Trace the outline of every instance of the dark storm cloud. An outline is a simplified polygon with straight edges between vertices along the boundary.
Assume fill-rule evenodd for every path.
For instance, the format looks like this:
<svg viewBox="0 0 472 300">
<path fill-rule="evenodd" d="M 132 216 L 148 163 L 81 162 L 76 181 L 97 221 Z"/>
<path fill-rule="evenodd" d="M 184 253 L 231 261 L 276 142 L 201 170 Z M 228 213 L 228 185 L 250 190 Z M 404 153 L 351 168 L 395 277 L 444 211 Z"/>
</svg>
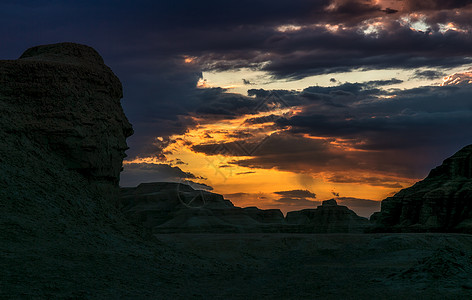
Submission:
<svg viewBox="0 0 472 300">
<path fill-rule="evenodd" d="M 327 182 L 340 183 L 356 183 L 365 184 L 373 186 L 377 186 L 389 188 L 403 188 L 403 186 L 397 182 L 396 182 L 390 178 L 383 178 L 368 176 L 353 176 L 337 174 L 327 178 Z"/>
<path fill-rule="evenodd" d="M 220 165 L 217 167 L 222 168 L 230 168 L 235 167 L 228 164 L 223 164 L 225 165 Z"/>
<path fill-rule="evenodd" d="M 452 151 L 472 141 L 471 131 L 464 128 L 472 128 L 472 108 L 470 101 L 472 94 L 472 88 L 442 87 L 425 87 L 409 90 L 395 91 L 399 94 L 391 99 L 371 99 L 367 101 L 349 102 L 343 107 L 326 109 L 321 114 L 319 107 L 309 107 L 301 114 L 288 119 L 280 119 L 276 121 L 282 126 L 288 126 L 292 132 L 300 134 L 305 133 L 315 136 L 333 137 L 342 138 L 359 149 L 375 151 L 385 151 L 384 154 L 388 156 L 387 152 L 392 151 L 406 161 L 415 151 L 426 152 L 433 150 L 444 157 Z M 437 144 L 438 139 L 442 141 L 441 145 Z M 386 165 L 390 164 L 386 158 Z M 423 174 L 428 170 L 422 170 Z M 397 158 L 395 162 L 400 163 Z"/>
<path fill-rule="evenodd" d="M 132 163 L 128 164 L 125 164 L 123 172 L 121 173 L 120 184 L 122 186 L 136 186 L 141 183 L 148 182 L 152 182 L 169 181 L 173 182 L 177 181 L 195 179 L 201 179 L 201 178 L 189 172 L 184 172 L 178 167 L 174 167 L 167 164 L 139 163 Z"/>
<path fill-rule="evenodd" d="M 175 161 L 172 162 L 175 163 L 177 165 L 187 165 L 189 164 L 182 161 L 182 160 L 177 158 Z"/>
<path fill-rule="evenodd" d="M 302 198 L 283 197 L 278 199 L 274 200 L 275 203 L 279 205 L 292 206 L 308 206 L 314 208 L 318 205 L 322 204 L 321 203 L 320 201 L 315 201 Z"/>
<path fill-rule="evenodd" d="M 312 172 L 356 170 L 409 178 L 420 178 L 443 159 L 472 140 L 472 132 L 466 128 L 472 128 L 472 88 L 451 86 L 437 87 L 423 87 L 406 90 L 383 90 L 375 87 L 386 82 L 377 81 L 365 83 L 347 83 L 333 87 L 310 87 L 301 92 L 287 92 L 289 99 L 284 100 L 291 105 L 303 105 L 303 111 L 297 115 L 275 120 L 282 132 L 273 134 L 262 140 L 254 141 L 242 139 L 234 142 L 193 145 L 192 150 L 210 155 L 220 154 L 241 157 L 231 163 L 250 168 L 273 168 L 298 172 Z M 395 179 L 370 177 L 358 178 L 330 178 L 334 182 L 355 182 L 390 188 L 402 187 Z M 257 90 L 259 97 L 264 97 L 266 91 Z M 353 148 L 358 151 L 342 151 L 343 147 Z M 218 148 L 226 149 L 225 153 L 214 151 Z M 339 146 L 333 147 L 334 140 Z M 244 149 L 256 149 L 251 152 Z M 313 94 L 317 97 L 306 97 Z M 312 140 L 309 136 L 317 137 Z"/>
<path fill-rule="evenodd" d="M 289 191 L 278 191 L 274 192 L 275 194 L 280 195 L 284 197 L 297 198 L 316 198 L 316 194 L 311 192 L 307 190 L 291 190 Z"/>
<path fill-rule="evenodd" d="M 364 82 L 363 85 L 364 85 L 368 88 L 369 88 L 380 86 L 386 86 L 390 85 L 399 84 L 403 82 L 403 80 L 395 79 L 397 78 L 393 78 L 389 80 L 376 80 Z"/>
<path fill-rule="evenodd" d="M 147 75 L 139 81 L 132 82 L 132 86 L 127 92 L 134 95 L 133 101 L 124 101 L 123 106 L 130 120 L 133 124 L 136 134 L 129 139 L 132 149 L 127 153 L 130 157 L 151 155 L 162 156 L 162 150 L 169 142 L 165 138 L 172 134 L 182 134 L 196 124 L 190 116 L 197 116 L 203 119 L 199 122 L 213 122 L 220 119 L 229 119 L 248 114 L 256 114 L 267 109 L 269 102 L 265 103 L 262 99 L 256 99 L 227 91 L 220 88 L 195 89 L 195 85 L 200 75 L 198 73 L 186 72 L 179 73 L 174 77 L 168 74 L 175 74 L 176 70 L 161 74 L 152 74 L 149 78 L 156 81 L 155 83 L 147 82 Z M 165 137 L 163 142 L 155 141 L 157 136 Z M 147 95 L 157 95 L 148 99 Z M 182 79 L 187 77 L 187 81 Z"/>
<path fill-rule="evenodd" d="M 251 171 L 248 171 L 244 172 L 239 172 L 235 174 L 237 175 L 244 175 L 256 173 L 257 172 Z"/>
<path fill-rule="evenodd" d="M 251 138 L 255 135 L 249 131 L 245 130 L 240 130 L 230 133 L 229 132 L 226 136 L 230 138 L 245 139 Z"/>
<path fill-rule="evenodd" d="M 200 57 L 201 65 L 209 68 L 224 69 L 247 66 L 255 67 L 262 62 L 268 63 L 264 68 L 277 76 L 298 78 L 312 74 L 345 71 L 358 68 L 369 68 L 433 66 L 454 66 L 465 62 L 465 56 L 470 54 L 470 34 L 457 32 L 448 34 L 415 32 L 397 22 L 397 14 L 391 14 L 392 10 L 383 10 L 373 1 L 336 1 L 281 0 L 268 2 L 264 1 L 208 1 L 203 4 L 192 1 L 163 2 L 137 1 L 132 3 L 104 1 L 50 2 L 46 6 L 40 2 L 25 1 L 0 7 L 4 12 L 2 28 L 17 27 L 33 43 L 43 43 L 67 38 L 90 44 L 115 62 L 125 57 L 146 58 L 165 61 L 174 56 L 193 55 Z M 427 5 L 422 5 L 417 1 L 406 2 L 408 10 L 428 10 L 463 7 L 467 2 L 432 1 Z M 374 35 L 365 35 L 361 30 L 367 25 L 362 22 L 375 17 L 385 17 L 385 27 Z M 284 24 L 311 25 L 298 31 L 279 32 L 273 28 Z M 325 29 L 324 24 L 344 24 L 348 27 L 333 32 Z M 447 15 L 446 23 L 462 17 L 467 20 L 464 12 Z M 19 20 L 32 20 L 27 24 Z M 318 23 L 322 27 L 312 27 Z"/>
<path fill-rule="evenodd" d="M 127 140 L 131 148 L 128 152 L 129 157 L 155 155 L 159 156 L 164 145 L 156 141 L 156 137 L 166 137 L 172 134 L 182 134 L 193 124 L 191 119 L 182 117 L 195 110 L 198 105 L 198 92 L 195 87 L 198 80 L 201 76 L 201 72 L 195 67 L 186 65 L 176 58 L 165 60 L 138 59 L 134 57 L 125 57 L 114 65 L 113 69 L 123 82 L 124 98 L 122 102 L 124 110 L 135 129 L 135 134 Z"/>
<path fill-rule="evenodd" d="M 413 78 L 424 79 L 432 80 L 437 79 L 439 79 L 447 75 L 447 74 L 441 71 L 435 70 L 416 70 L 413 76 Z"/>
<path fill-rule="evenodd" d="M 257 97 L 255 99 L 263 99 L 272 93 L 280 98 L 279 102 L 286 107 L 302 105 L 306 105 L 311 103 L 320 102 L 327 106 L 345 107 L 346 104 L 363 99 L 375 96 L 382 95 L 386 93 L 383 88 L 387 86 L 401 83 L 404 81 L 394 78 L 387 80 L 376 80 L 359 83 L 350 83 L 348 82 L 334 86 L 327 87 L 319 86 L 313 86 L 306 88 L 301 92 L 282 90 L 276 90 L 270 91 L 262 89 L 252 89 L 248 90 L 248 95 Z M 246 119 L 246 123 L 257 124 L 274 121 L 281 118 L 280 116 L 272 115 L 263 117 Z"/>
<path fill-rule="evenodd" d="M 461 8 L 466 6 L 472 3 L 472 0 L 413 0 L 403 0 L 402 3 L 405 10 L 411 11 L 434 10 L 452 9 L 457 8 Z"/>
<path fill-rule="evenodd" d="M 162 141 L 156 141 L 155 137 L 185 133 L 188 128 L 195 125 L 189 115 L 195 114 L 206 115 L 210 118 L 229 118 L 256 111 L 257 103 L 249 97 L 226 93 L 221 89 L 197 90 L 196 85 L 204 70 L 224 70 L 246 67 L 268 71 L 276 78 L 301 78 L 312 75 L 358 70 L 390 68 L 451 68 L 471 62 L 472 53 L 471 24 L 472 17 L 470 1 L 405 1 L 395 2 L 402 8 L 381 6 L 374 1 L 282 0 L 268 1 L 207 1 L 203 3 L 192 1 L 86 1 L 26 1 L 4 2 L 0 4 L 0 57 L 5 58 L 16 58 L 27 48 L 35 45 L 65 41 L 84 43 L 97 49 L 123 82 L 124 88 L 123 106 L 135 130 L 135 135 L 128 140 L 131 157 L 153 155 L 162 156 Z M 444 90 L 424 91 L 429 98 L 422 97 L 420 90 L 409 91 L 394 102 L 386 100 L 384 106 L 377 103 L 354 106 L 357 101 L 365 101 L 383 93 L 380 86 L 385 82 L 371 85 L 341 85 L 330 89 L 312 88 L 305 90 L 303 96 L 287 90 L 283 95 L 288 105 L 312 105 L 302 115 L 279 122 L 280 126 L 292 126 L 292 132 L 341 137 L 355 141 L 365 149 L 403 148 L 403 143 L 432 145 L 434 138 L 442 139 L 449 148 L 469 138 L 462 128 L 470 125 L 469 110 L 457 107 L 460 100 L 466 107 L 465 96 L 457 92 L 451 92 L 447 101 L 440 101 Z M 424 32 L 412 30 L 409 24 L 401 23 L 406 12 L 420 12 L 429 28 Z M 314 144 L 315 152 L 320 152 L 318 145 L 295 136 L 295 145 Z M 261 164 L 269 165 L 272 153 L 264 148 Z M 282 137 L 272 137 L 272 143 L 290 151 L 281 141 Z M 374 19 L 383 25 L 371 32 L 367 30 Z M 441 30 L 441 26 L 453 22 L 458 30 Z M 304 154 L 300 147 L 298 153 L 310 162 L 321 160 Z M 194 63 L 183 64 L 184 56 L 196 57 Z M 334 160 L 332 151 L 323 150 L 323 157 Z M 285 30 L 281 25 L 297 25 L 296 30 Z"/>
<path fill-rule="evenodd" d="M 262 68 L 280 78 L 290 78 L 299 79 L 307 76 L 331 73 L 347 72 L 353 70 L 361 70 L 399 68 L 409 69 L 421 67 L 454 67 L 471 62 L 472 48 L 470 34 L 452 32 L 443 34 L 439 33 L 416 32 L 394 23 L 374 36 L 365 35 L 356 29 L 347 30 L 334 34 L 319 29 L 293 33 L 290 38 L 280 42 L 271 49 L 275 57 Z M 299 51 L 295 53 L 287 49 L 294 46 Z M 346 49 L 341 45 L 350 45 Z"/>
<path fill-rule="evenodd" d="M 196 112 L 200 114 L 219 115 L 227 117 L 244 115 L 247 114 L 254 114 L 258 113 L 258 107 L 261 103 L 253 99 L 253 98 L 234 93 L 225 93 L 226 90 L 219 88 L 213 88 L 211 89 L 201 89 L 196 92 L 198 102 L 194 104 Z"/>
<path fill-rule="evenodd" d="M 244 121 L 245 124 L 262 124 L 266 123 L 273 122 L 280 118 L 280 116 L 273 114 L 270 115 L 261 117 L 251 118 L 249 118 Z"/>
<path fill-rule="evenodd" d="M 277 195 L 281 198 L 275 200 L 273 201 L 279 205 L 294 206 L 310 207 L 314 207 L 322 203 L 319 201 L 309 200 L 316 198 L 316 194 L 311 192 L 308 190 L 291 190 L 287 191 L 277 191 L 273 193 Z"/>
<path fill-rule="evenodd" d="M 468 131 L 460 130 L 464 128 L 471 128 L 472 124 L 470 98 L 472 94 L 472 88 L 464 88 L 430 87 L 417 90 L 405 91 L 391 99 L 379 99 L 349 104 L 346 108 L 332 109 L 330 113 L 319 114 L 316 110 L 312 111 L 307 110 L 302 114 L 294 116 L 289 119 L 280 119 L 276 121 L 282 126 L 290 126 L 293 132 L 305 132 L 314 136 L 337 137 L 352 140 L 357 140 L 363 143 L 359 147 L 363 149 L 375 150 L 394 149 L 418 146 L 434 145 L 439 137 L 448 140 L 461 137 L 463 138 L 472 137 Z"/>
<path fill-rule="evenodd" d="M 325 163 L 322 160 L 330 158 L 337 158 L 338 156 L 334 154 L 329 154 L 328 142 L 323 140 L 318 140 L 306 139 L 295 135 L 284 133 L 279 134 L 273 134 L 262 140 L 254 142 L 249 142 L 244 140 L 224 143 L 200 144 L 192 146 L 192 149 L 196 152 L 200 152 L 209 155 L 243 156 L 254 156 L 265 157 L 269 160 L 274 157 L 276 157 L 284 154 L 288 156 L 295 155 L 302 155 L 306 153 L 306 155 L 314 155 L 309 161 L 316 161 L 320 159 L 320 163 Z M 322 158 L 318 158 L 316 154 L 325 153 Z M 253 152 L 245 151 L 245 149 L 256 149 Z M 215 149 L 225 149 L 225 151 L 215 151 Z"/>
</svg>

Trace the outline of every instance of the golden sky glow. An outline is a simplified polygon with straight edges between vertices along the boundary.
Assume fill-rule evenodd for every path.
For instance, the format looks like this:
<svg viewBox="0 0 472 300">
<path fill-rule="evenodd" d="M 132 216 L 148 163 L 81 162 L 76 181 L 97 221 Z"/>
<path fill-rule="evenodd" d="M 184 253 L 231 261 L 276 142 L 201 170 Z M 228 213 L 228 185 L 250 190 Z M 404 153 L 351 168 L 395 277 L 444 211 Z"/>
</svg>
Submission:
<svg viewBox="0 0 472 300">
<path fill-rule="evenodd" d="M 213 187 L 214 192 L 222 194 L 236 205 L 241 207 L 256 206 L 263 209 L 278 208 L 284 212 L 306 208 L 314 208 L 320 201 L 336 197 L 350 197 L 362 199 L 382 200 L 403 188 L 410 186 L 421 178 L 406 178 L 384 172 L 330 169 L 317 170 L 308 165 L 300 167 L 298 171 L 285 170 L 276 168 L 246 167 L 236 164 L 239 159 L 250 159 L 254 157 L 225 151 L 216 146 L 212 153 L 200 153 L 191 148 L 196 145 L 215 145 L 241 141 L 237 134 L 248 131 L 251 137 L 245 137 L 245 142 L 262 143 L 266 137 L 281 133 L 269 120 L 258 123 L 246 122 L 250 119 L 266 117 L 273 115 L 280 117 L 290 117 L 303 112 L 303 107 L 294 107 L 286 108 L 275 105 L 270 110 L 227 119 L 207 120 L 198 115 L 190 116 L 193 124 L 185 134 L 170 136 L 171 143 L 162 150 L 166 158 L 142 157 L 124 163 L 163 163 L 175 166 L 198 177 L 191 180 Z M 270 74 L 258 70 L 242 69 L 223 71 L 204 72 L 195 86 L 200 89 L 220 87 L 232 93 L 247 94 L 248 89 L 280 89 L 300 91 L 309 86 L 334 86 L 347 82 L 365 82 L 371 80 L 388 80 L 392 78 L 400 79 L 404 82 L 388 85 L 389 89 L 407 89 L 419 86 L 432 85 L 450 85 L 469 82 L 471 72 L 463 72 L 463 68 L 451 69 L 451 76 L 433 80 L 414 77 L 414 70 L 393 69 L 389 70 L 362 70 L 336 74 L 311 76 L 298 80 L 273 80 Z M 303 139 L 319 140 L 327 142 L 332 152 L 357 154 L 370 151 L 359 149 L 359 144 L 351 145 L 349 140 L 315 136 L 303 133 Z M 316 198 L 300 204 L 291 204 L 276 202 L 281 197 L 275 191 L 307 190 L 316 194 Z M 383 26 L 381 22 L 372 22 L 365 28 L 366 34 L 375 33 L 376 28 Z M 276 28 L 281 32 L 296 31 L 302 28 L 298 26 L 287 25 Z M 184 63 L 189 64 L 195 63 L 196 57 L 184 56 Z M 393 99 L 395 95 L 385 95 L 379 98 Z M 326 26 L 326 30 L 339 30 L 339 28 Z M 421 23 L 416 22 L 412 24 L 421 30 Z M 157 137 L 156 142 L 162 142 L 163 138 Z M 447 26 L 452 29 L 453 24 Z"/>
<path fill-rule="evenodd" d="M 335 197 L 363 205 L 372 205 L 372 200 L 380 200 L 424 177 L 446 154 L 470 140 L 470 134 L 462 128 L 470 125 L 470 108 L 466 91 L 472 83 L 470 74 L 471 58 L 467 42 L 470 38 L 472 5 L 455 1 L 333 0 L 327 2 L 301 1 L 297 4 L 287 2 L 287 15 L 280 14 L 277 4 L 273 11 L 260 3 L 254 3 L 250 13 L 236 5 L 230 9 L 224 4 L 225 9 L 233 15 L 222 22 L 209 9 L 181 20 L 191 20 L 183 26 L 167 26 L 172 29 L 159 37 L 163 41 L 156 71 L 142 72 L 153 63 L 152 54 L 142 68 L 136 68 L 146 75 L 148 88 L 134 87 L 143 106 L 131 110 L 138 136 L 131 146 L 128 174 L 123 184 L 138 184 L 142 180 L 181 180 L 182 176 L 208 186 L 240 206 L 257 206 L 261 208 L 280 208 L 284 211 L 313 207 L 321 201 Z M 259 112 L 257 103 L 272 93 L 279 94 L 284 100 Z"/>
<path fill-rule="evenodd" d="M 402 188 L 411 185 L 416 180 L 407 178 L 401 178 L 384 174 L 377 174 L 347 170 L 341 173 L 337 170 L 318 172 L 307 167 L 306 172 L 293 172 L 285 170 L 243 167 L 233 163 L 242 158 L 246 159 L 252 157 L 243 157 L 229 153 L 215 147 L 214 156 L 196 152 L 192 149 L 192 145 L 235 142 L 239 140 L 232 135 L 244 131 L 253 133 L 251 139 L 263 142 L 264 137 L 278 133 L 280 129 L 273 129 L 270 122 L 259 124 L 250 124 L 244 121 L 253 118 L 272 115 L 285 116 L 292 116 L 301 112 L 302 108 L 293 107 L 289 109 L 274 106 L 273 110 L 243 116 L 238 118 L 213 121 L 192 117 L 194 122 L 198 124 L 183 135 L 175 135 L 170 138 L 175 141 L 165 148 L 166 160 L 160 160 L 156 158 L 139 158 L 125 163 L 169 163 L 180 161 L 186 163 L 178 166 L 183 170 L 202 177 L 198 182 L 204 183 L 214 188 L 214 192 L 222 194 L 236 205 L 241 207 L 252 206 L 263 208 L 279 208 L 284 212 L 298 209 L 314 207 L 316 204 L 296 206 L 277 203 L 278 196 L 274 194 L 275 191 L 306 190 L 317 194 L 317 201 L 333 198 L 335 193 L 342 197 L 352 197 L 364 199 L 381 200 Z M 365 178 L 375 176 L 381 176 L 384 181 L 390 182 L 390 186 L 384 184 L 342 183 L 329 181 L 334 176 L 342 176 L 348 178 Z M 340 151 L 359 151 L 350 146 L 347 141 L 337 140 L 331 140 L 331 147 Z M 305 138 L 327 140 L 325 137 L 305 136 Z"/>
<path fill-rule="evenodd" d="M 422 78 L 414 78 L 413 75 L 415 71 L 409 70 L 394 69 L 390 70 L 380 70 L 356 71 L 333 74 L 329 76 L 325 75 L 310 76 L 299 80 L 280 80 L 274 81 L 268 73 L 261 71 L 245 69 L 240 70 L 203 72 L 203 78 L 199 82 L 199 87 L 233 87 L 232 92 L 246 94 L 249 89 L 283 89 L 300 91 L 309 86 L 333 86 L 337 85 L 341 82 L 362 82 L 372 80 L 387 80 L 394 77 L 403 80 L 403 82 L 389 86 L 391 88 L 397 88 L 404 89 L 428 85 L 438 85 L 442 83 L 441 79 L 430 80 Z M 452 68 L 449 73 L 456 73 L 463 72 L 464 67 Z M 243 78 L 251 83 L 243 85 Z M 330 82 L 330 78 L 335 78 L 337 82 Z"/>
<path fill-rule="evenodd" d="M 279 208 L 284 212 L 315 207 L 320 201 L 336 197 L 348 197 L 380 201 L 406 187 L 410 186 L 422 178 L 405 178 L 387 172 L 351 170 L 327 167 L 319 171 L 309 164 L 298 166 L 297 172 L 278 168 L 246 167 L 236 164 L 237 160 L 254 158 L 222 151 L 216 145 L 213 153 L 200 153 L 191 148 L 196 145 L 215 145 L 225 143 L 237 142 L 242 139 L 235 136 L 240 132 L 250 132 L 250 137 L 244 138 L 246 142 L 256 143 L 263 142 L 266 137 L 281 133 L 282 129 L 278 129 L 269 121 L 254 124 L 246 121 L 253 118 L 267 117 L 271 115 L 290 117 L 303 112 L 303 107 L 294 107 L 286 108 L 275 105 L 271 110 L 244 115 L 234 118 L 210 120 L 198 115 L 191 115 L 192 123 L 197 125 L 189 127 L 185 134 L 170 136 L 171 143 L 163 149 L 165 159 L 153 157 L 138 158 L 124 163 L 165 163 L 197 176 L 193 181 L 213 187 L 213 192 L 220 193 L 239 207 L 256 206 L 262 209 Z M 388 86 L 387 90 L 404 89 L 430 85 L 449 85 L 470 82 L 470 72 L 463 72 L 464 66 L 450 70 L 450 76 L 436 79 L 415 78 L 413 70 L 394 69 L 386 70 L 362 70 L 326 75 L 309 76 L 299 80 L 274 80 L 270 74 L 262 71 L 242 68 L 234 70 L 205 72 L 195 86 L 200 89 L 219 88 L 226 89 L 228 93 L 238 93 L 246 96 L 249 89 L 275 90 L 279 89 L 301 91 L 310 86 L 334 86 L 347 82 L 366 82 L 372 80 L 388 80 L 396 77 L 402 81 Z M 351 153 L 355 155 L 365 151 L 368 156 L 370 151 L 359 149 L 359 144 L 351 145 L 349 140 L 315 136 L 303 133 L 303 139 L 326 141 L 333 153 Z M 281 197 L 275 191 L 307 190 L 316 194 L 316 198 L 300 204 L 290 204 L 277 202 Z M 372 22 L 365 27 L 366 34 L 375 33 L 376 29 L 382 26 L 382 22 Z M 298 26 L 287 25 L 276 28 L 281 32 L 296 31 L 302 29 Z M 189 64 L 195 63 L 196 57 L 184 56 L 184 63 Z M 378 98 L 393 99 L 395 95 L 383 95 Z M 417 30 L 422 29 L 421 23 L 416 22 L 411 26 L 416 26 Z M 340 29 L 326 25 L 326 29 L 331 31 Z M 158 137 L 156 141 L 161 143 L 163 139 Z M 356 211 L 362 215 L 362 211 Z"/>
</svg>

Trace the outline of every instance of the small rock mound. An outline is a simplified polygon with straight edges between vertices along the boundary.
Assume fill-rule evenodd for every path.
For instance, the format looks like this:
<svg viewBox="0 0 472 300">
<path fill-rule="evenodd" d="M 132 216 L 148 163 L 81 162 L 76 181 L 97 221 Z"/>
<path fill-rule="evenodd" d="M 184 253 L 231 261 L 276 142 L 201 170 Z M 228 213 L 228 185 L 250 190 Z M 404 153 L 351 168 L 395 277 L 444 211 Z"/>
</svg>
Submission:
<svg viewBox="0 0 472 300">
<path fill-rule="evenodd" d="M 57 43 L 59 44 L 42 45 L 33 47 L 27 50 L 21 55 L 19 59 L 26 60 L 43 61 L 74 64 L 91 64 L 99 66 L 104 65 L 103 59 L 97 51 L 90 47 L 83 45 L 72 43 Z"/>
<path fill-rule="evenodd" d="M 289 224 L 295 224 L 299 226 L 299 231 L 302 232 L 329 233 L 338 233 L 342 232 L 347 233 L 360 233 L 365 231 L 369 227 L 369 223 L 367 219 L 359 216 L 353 211 L 344 206 L 339 206 L 334 198 L 322 202 L 322 205 L 317 207 L 317 209 L 305 209 L 300 211 L 288 212 L 286 219 Z"/>
<path fill-rule="evenodd" d="M 421 259 L 411 267 L 399 273 L 390 275 L 391 279 L 405 280 L 405 279 L 418 284 L 430 282 L 446 281 L 463 288 L 470 289 L 472 282 L 470 279 L 472 275 L 472 256 L 468 252 L 458 249 L 446 246 L 446 247 L 434 250 L 431 254 Z"/>
</svg>

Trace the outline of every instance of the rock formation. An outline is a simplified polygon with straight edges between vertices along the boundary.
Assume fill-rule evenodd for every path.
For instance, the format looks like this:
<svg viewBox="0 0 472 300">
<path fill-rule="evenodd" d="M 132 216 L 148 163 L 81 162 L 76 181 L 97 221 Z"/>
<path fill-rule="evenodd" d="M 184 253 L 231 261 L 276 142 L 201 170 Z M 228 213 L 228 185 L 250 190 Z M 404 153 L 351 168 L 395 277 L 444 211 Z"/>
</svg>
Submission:
<svg viewBox="0 0 472 300">
<path fill-rule="evenodd" d="M 255 207 L 243 208 L 235 207 L 229 200 L 225 200 L 222 195 L 200 190 L 195 190 L 188 185 L 181 183 L 158 182 L 154 183 L 144 183 L 134 188 L 122 188 L 121 201 L 125 213 L 134 223 L 141 224 L 154 233 L 189 232 L 278 232 L 284 224 L 284 218 L 282 213 L 279 209 L 262 210 Z"/>
<path fill-rule="evenodd" d="M 395 195 L 382 201 L 381 211 L 372 215 L 371 220 L 376 226 L 376 231 L 399 231 L 404 232 L 427 231 L 445 231 L 472 232 L 472 144 L 465 147 L 451 157 L 445 160 L 442 165 L 432 170 L 426 178 L 409 188 L 404 189 Z"/>
<path fill-rule="evenodd" d="M 135 279 L 127 279 L 122 276 L 139 265 L 138 269 L 147 269 L 150 275 L 153 271 L 145 257 L 154 250 L 144 246 L 139 232 L 132 228 L 117 208 L 116 196 L 119 192 L 118 182 L 126 145 L 126 137 L 132 133 L 132 129 L 121 108 L 122 87 L 120 82 L 96 51 L 86 46 L 68 43 L 30 48 L 17 60 L 0 61 L 0 228 L 0 268 L 3 273 L 0 282 L 0 299 L 29 298 L 94 298 L 92 294 L 100 294 L 104 298 L 116 298 L 109 284 L 114 281 L 125 281 L 124 286 L 133 286 Z"/>
<path fill-rule="evenodd" d="M 297 232 L 318 233 L 363 233 L 369 226 L 369 221 L 365 218 L 359 216 L 353 211 L 344 206 L 339 206 L 333 198 L 322 202 L 322 205 L 317 207 L 316 209 L 306 209 L 299 211 L 288 212 L 286 219 L 289 224 L 298 225 Z"/>
<path fill-rule="evenodd" d="M 70 43 L 53 44 L 29 49 L 16 61 L 1 61 L 0 66 L 0 108 L 2 115 L 8 115 L 8 118 L 2 118 L 2 141 L 11 141 L 6 149 L 4 144 L 2 157 L 10 164 L 12 156 L 22 148 L 31 147 L 33 151 L 40 152 L 43 148 L 48 155 L 64 164 L 65 169 L 79 173 L 103 195 L 108 195 L 109 199 L 116 198 L 120 172 L 127 147 L 126 138 L 132 134 L 132 128 L 121 108 L 122 88 L 120 81 L 104 63 L 100 55 L 91 47 Z"/>
<path fill-rule="evenodd" d="M 229 200 L 225 200 L 222 195 L 209 192 L 196 190 L 186 184 L 160 182 L 141 184 L 135 188 L 122 188 L 121 201 L 127 216 L 137 224 L 142 224 L 154 233 L 191 232 L 285 232 L 308 233 L 361 233 L 369 226 L 369 221 L 365 218 L 360 217 L 344 206 L 338 206 L 334 199 L 325 201 L 316 209 L 307 209 L 300 211 L 288 212 L 286 220 L 280 210 L 274 209 L 263 210 L 256 207 L 249 207 L 245 208 L 235 207 Z"/>
</svg>

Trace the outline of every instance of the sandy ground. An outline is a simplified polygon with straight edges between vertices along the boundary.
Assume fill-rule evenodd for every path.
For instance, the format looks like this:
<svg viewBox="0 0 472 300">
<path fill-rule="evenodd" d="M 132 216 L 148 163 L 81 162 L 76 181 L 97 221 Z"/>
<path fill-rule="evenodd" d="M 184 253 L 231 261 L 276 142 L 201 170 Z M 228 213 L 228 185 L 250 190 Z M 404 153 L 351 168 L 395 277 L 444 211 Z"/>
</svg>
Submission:
<svg viewBox="0 0 472 300">
<path fill-rule="evenodd" d="M 193 254 L 205 261 L 210 261 L 221 265 L 208 273 L 194 279 L 195 287 L 194 297 L 201 297 L 265 299 L 467 299 L 472 296 L 472 236 L 455 234 L 276 234 L 175 234 L 155 236 L 163 243 Z"/>
<path fill-rule="evenodd" d="M 472 299 L 472 235 L 449 234 L 160 234 L 153 240 L 139 243 L 132 239 L 126 240 L 108 239 L 103 235 L 101 244 L 87 245 L 86 239 L 41 240 L 41 244 L 26 243 L 19 237 L 14 244 L 0 245 L 1 254 L 0 261 L 0 299 L 277 299 Z"/>
</svg>

